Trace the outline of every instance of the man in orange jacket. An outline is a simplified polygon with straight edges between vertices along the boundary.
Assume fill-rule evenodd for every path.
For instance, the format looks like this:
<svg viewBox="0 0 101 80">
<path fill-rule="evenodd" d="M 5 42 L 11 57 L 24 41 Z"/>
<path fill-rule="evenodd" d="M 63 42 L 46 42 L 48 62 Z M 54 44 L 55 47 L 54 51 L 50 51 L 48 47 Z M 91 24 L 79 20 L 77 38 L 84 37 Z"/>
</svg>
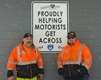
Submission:
<svg viewBox="0 0 101 80">
<path fill-rule="evenodd" d="M 19 45 L 13 49 L 9 57 L 7 65 L 7 74 L 8 80 L 14 80 L 14 74 L 16 74 L 16 80 L 37 80 L 37 76 L 41 78 L 39 79 L 42 80 L 44 72 L 43 66 L 43 62 L 42 57 L 39 51 L 33 44 L 33 39 L 32 41 L 33 36 L 29 33 L 26 33 L 23 38 L 23 39 Z"/>
<path fill-rule="evenodd" d="M 64 79 L 67 80 L 88 80 L 89 76 L 89 70 L 92 64 L 92 56 L 89 49 L 88 48 L 85 44 L 80 43 L 76 36 L 76 33 L 72 31 L 70 33 L 69 31 L 67 38 L 68 36 L 68 42 L 67 44 L 59 54 L 58 57 L 57 61 L 58 67 L 58 71 L 59 75 L 63 75 Z"/>
</svg>

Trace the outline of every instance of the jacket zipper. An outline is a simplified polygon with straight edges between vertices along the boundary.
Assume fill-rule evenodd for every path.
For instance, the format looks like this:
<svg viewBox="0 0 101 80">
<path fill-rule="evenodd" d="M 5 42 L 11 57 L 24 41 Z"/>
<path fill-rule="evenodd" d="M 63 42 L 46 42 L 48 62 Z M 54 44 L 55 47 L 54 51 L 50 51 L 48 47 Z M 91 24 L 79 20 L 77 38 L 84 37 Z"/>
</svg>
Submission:
<svg viewBox="0 0 101 80">
<path fill-rule="evenodd" d="M 30 63 L 30 78 L 32 78 L 32 67 Z"/>
</svg>

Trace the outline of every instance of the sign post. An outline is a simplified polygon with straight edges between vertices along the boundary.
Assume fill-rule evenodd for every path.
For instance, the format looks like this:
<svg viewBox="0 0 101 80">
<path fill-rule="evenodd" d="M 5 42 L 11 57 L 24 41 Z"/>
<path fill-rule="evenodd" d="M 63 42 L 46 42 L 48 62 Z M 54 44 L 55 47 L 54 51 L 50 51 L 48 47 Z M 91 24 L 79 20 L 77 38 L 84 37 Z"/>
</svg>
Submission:
<svg viewBox="0 0 101 80">
<path fill-rule="evenodd" d="M 44 53 L 52 53 L 61 51 L 61 50 L 67 43 L 67 37 L 66 37 L 69 30 L 69 4 L 68 2 L 64 2 L 60 1 L 61 2 L 51 1 L 52 2 L 48 1 L 42 2 L 40 1 L 36 2 L 38 1 L 33 1 L 31 4 L 31 29 L 33 36 L 33 41 L 36 47 L 39 48 L 40 51 Z"/>
</svg>

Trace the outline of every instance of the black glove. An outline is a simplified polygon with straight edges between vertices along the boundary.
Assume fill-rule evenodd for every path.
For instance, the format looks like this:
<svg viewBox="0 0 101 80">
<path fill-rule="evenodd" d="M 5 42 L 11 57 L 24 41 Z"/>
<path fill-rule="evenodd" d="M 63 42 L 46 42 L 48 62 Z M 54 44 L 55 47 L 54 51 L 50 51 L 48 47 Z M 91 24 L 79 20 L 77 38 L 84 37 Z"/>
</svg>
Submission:
<svg viewBox="0 0 101 80">
<path fill-rule="evenodd" d="M 13 70 L 8 70 L 7 73 L 7 77 L 9 77 L 13 76 Z"/>
<path fill-rule="evenodd" d="M 44 69 L 42 69 L 38 68 L 38 74 L 44 74 Z"/>
<path fill-rule="evenodd" d="M 78 71 L 79 75 L 77 76 L 82 77 L 85 75 L 88 75 L 88 71 L 85 66 L 80 66 L 79 69 L 79 73 Z"/>
<path fill-rule="evenodd" d="M 63 75 L 63 68 L 58 68 L 58 73 L 59 75 Z"/>
</svg>

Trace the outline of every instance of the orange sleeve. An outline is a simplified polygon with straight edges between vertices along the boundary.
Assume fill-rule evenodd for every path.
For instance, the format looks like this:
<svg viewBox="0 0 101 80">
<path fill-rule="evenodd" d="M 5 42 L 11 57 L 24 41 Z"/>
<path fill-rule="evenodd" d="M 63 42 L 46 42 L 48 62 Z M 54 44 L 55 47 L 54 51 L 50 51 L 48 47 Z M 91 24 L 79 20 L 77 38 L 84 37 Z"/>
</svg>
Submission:
<svg viewBox="0 0 101 80">
<path fill-rule="evenodd" d="M 14 48 L 11 53 L 8 59 L 7 66 L 8 71 L 10 69 L 11 70 L 15 68 L 16 64 L 17 57 L 16 59 L 17 55 L 16 56 L 17 51 L 16 48 Z"/>
<path fill-rule="evenodd" d="M 84 44 L 82 48 L 82 59 L 83 63 L 82 64 L 88 69 L 91 67 L 92 63 L 92 56 L 90 51 L 88 47 Z"/>
<path fill-rule="evenodd" d="M 64 51 L 61 51 L 58 55 L 57 62 L 58 68 L 64 67 L 63 66 L 63 64 L 62 55 L 63 57 L 62 52 Z"/>
<path fill-rule="evenodd" d="M 44 63 L 43 62 L 42 56 L 39 50 L 37 48 L 38 53 L 37 60 L 37 64 L 39 68 L 43 68 Z"/>
</svg>

